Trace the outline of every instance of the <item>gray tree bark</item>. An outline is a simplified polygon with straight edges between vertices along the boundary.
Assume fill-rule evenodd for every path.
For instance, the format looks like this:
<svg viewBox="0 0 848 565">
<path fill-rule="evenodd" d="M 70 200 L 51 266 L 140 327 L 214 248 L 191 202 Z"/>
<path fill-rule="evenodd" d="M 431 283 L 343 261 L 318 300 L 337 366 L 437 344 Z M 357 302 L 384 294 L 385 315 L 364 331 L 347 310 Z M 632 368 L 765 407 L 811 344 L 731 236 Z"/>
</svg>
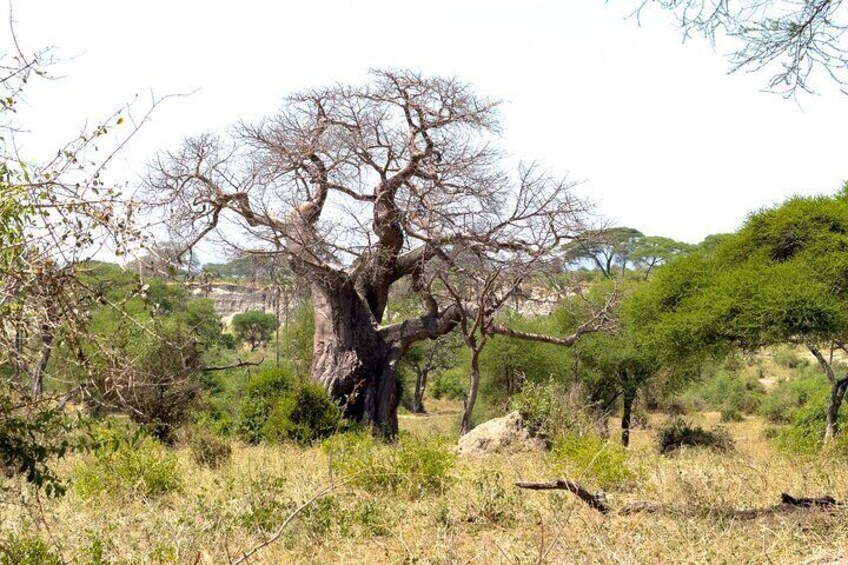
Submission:
<svg viewBox="0 0 848 565">
<path fill-rule="evenodd" d="M 839 431 L 839 424 L 838 420 L 839 412 L 841 406 L 848 388 L 848 378 L 843 378 L 837 380 L 832 383 L 831 389 L 826 410 L 826 428 L 824 440 L 827 442 L 833 439 Z"/>
<path fill-rule="evenodd" d="M 480 352 L 477 350 L 472 350 L 471 363 L 471 372 L 468 392 L 464 401 L 464 407 L 460 429 L 460 435 L 465 435 L 473 428 L 473 411 L 478 393 L 480 380 L 479 359 Z"/>
<path fill-rule="evenodd" d="M 631 425 L 632 407 L 636 397 L 636 391 L 625 390 L 623 397 L 623 413 L 621 423 L 621 442 L 624 447 L 629 447 Z"/>
</svg>

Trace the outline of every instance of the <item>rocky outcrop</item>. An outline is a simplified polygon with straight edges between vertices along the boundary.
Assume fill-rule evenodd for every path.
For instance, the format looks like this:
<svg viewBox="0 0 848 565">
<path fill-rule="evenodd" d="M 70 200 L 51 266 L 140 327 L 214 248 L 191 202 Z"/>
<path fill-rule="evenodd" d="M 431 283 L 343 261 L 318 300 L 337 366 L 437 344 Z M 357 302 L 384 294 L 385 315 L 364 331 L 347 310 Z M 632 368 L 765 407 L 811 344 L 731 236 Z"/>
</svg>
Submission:
<svg viewBox="0 0 848 565">
<path fill-rule="evenodd" d="M 215 309 L 225 324 L 229 324 L 235 314 L 256 310 L 272 313 L 276 312 L 275 295 L 273 287 L 254 286 L 250 284 L 241 284 L 217 282 L 203 283 L 194 282 L 187 285 L 193 298 L 207 298 L 213 301 Z M 549 314 L 564 297 L 574 293 L 563 293 L 541 287 L 535 287 L 516 295 L 506 306 L 524 316 L 544 316 Z M 289 300 L 289 313 L 299 304 L 299 299 Z M 387 310 L 386 317 L 391 321 L 391 312 Z M 281 304 L 281 318 L 286 316 Z"/>
<path fill-rule="evenodd" d="M 248 311 L 258 310 L 274 314 L 276 310 L 275 295 L 272 289 L 227 283 L 194 284 L 189 287 L 192 298 L 207 298 L 212 300 L 215 310 L 225 324 L 229 325 L 234 315 Z M 284 315 L 281 304 L 281 316 Z"/>
<path fill-rule="evenodd" d="M 533 438 L 527 429 L 519 412 L 514 411 L 501 418 L 496 418 L 479 425 L 460 438 L 456 451 L 458 455 L 471 458 L 484 456 L 491 453 L 510 451 L 524 451 L 541 450 L 545 448 L 544 442 L 537 438 Z"/>
</svg>

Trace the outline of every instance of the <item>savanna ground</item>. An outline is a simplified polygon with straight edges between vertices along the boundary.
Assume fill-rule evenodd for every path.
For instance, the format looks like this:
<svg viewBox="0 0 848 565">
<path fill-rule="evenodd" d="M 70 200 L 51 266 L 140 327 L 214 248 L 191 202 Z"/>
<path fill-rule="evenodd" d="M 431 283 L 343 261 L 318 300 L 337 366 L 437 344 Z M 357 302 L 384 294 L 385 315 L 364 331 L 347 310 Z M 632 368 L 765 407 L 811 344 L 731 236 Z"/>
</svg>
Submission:
<svg viewBox="0 0 848 565">
<path fill-rule="evenodd" d="M 19 540 L 45 539 L 65 561 L 76 563 L 220 563 L 234 560 L 275 533 L 295 508 L 332 484 L 332 490 L 302 511 L 277 540 L 250 557 L 248 563 L 743 563 L 830 563 L 848 560 L 848 522 L 844 515 L 813 511 L 741 521 L 719 516 L 697 517 L 669 514 L 601 515 L 565 491 L 522 491 L 513 486 L 519 480 L 544 481 L 566 474 L 593 489 L 597 482 L 583 470 L 558 464 L 545 452 L 517 452 L 464 461 L 445 455 L 425 477 L 423 486 L 411 481 L 381 483 L 355 473 L 346 485 L 331 458 L 336 452 L 324 446 L 266 445 L 250 446 L 234 442 L 231 461 L 214 470 L 195 463 L 187 447 L 176 448 L 178 486 L 160 495 L 144 494 L 143 488 L 91 494 L 72 487 L 62 499 L 13 500 L 3 506 L 1 528 L 5 533 L 16 532 Z M 635 499 L 721 509 L 760 507 L 777 503 L 781 492 L 810 496 L 827 493 L 839 499 L 848 498 L 848 461 L 833 458 L 799 459 L 778 453 L 764 436 L 764 421 L 754 415 L 726 425 L 737 446 L 729 453 L 687 447 L 670 456 L 658 455 L 654 427 L 666 417 L 652 413 L 649 427 L 634 430 L 626 466 L 633 474 L 606 491 L 614 508 Z M 398 448 L 376 447 L 381 453 L 409 445 L 438 446 L 442 453 L 451 452 L 452 438 L 460 408 L 455 402 L 430 400 L 428 415 L 402 414 L 401 427 L 407 433 Z M 59 463 L 62 474 L 73 478 L 88 456 L 75 456 Z M 694 421 L 708 426 L 718 422 L 719 413 L 705 412 L 689 416 Z M 426 449 L 417 456 L 433 457 Z"/>
</svg>

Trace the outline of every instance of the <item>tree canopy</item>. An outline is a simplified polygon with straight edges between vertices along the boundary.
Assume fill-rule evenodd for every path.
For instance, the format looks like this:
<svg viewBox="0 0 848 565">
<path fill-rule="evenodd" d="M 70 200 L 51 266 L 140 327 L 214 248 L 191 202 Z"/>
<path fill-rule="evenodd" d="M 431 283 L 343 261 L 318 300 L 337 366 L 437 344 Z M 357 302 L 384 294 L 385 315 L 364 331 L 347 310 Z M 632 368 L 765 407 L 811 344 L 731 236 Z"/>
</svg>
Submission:
<svg viewBox="0 0 848 565">
<path fill-rule="evenodd" d="M 751 350 L 777 344 L 792 344 L 805 347 L 816 358 L 832 385 L 827 435 L 835 434 L 837 413 L 848 384 L 848 376 L 836 375 L 833 350 L 845 350 L 848 337 L 848 190 L 844 189 L 834 196 L 795 197 L 778 206 L 753 213 L 736 234 L 726 237 L 710 252 L 702 249 L 675 261 L 657 273 L 654 281 L 634 297 L 633 308 L 639 313 L 641 331 L 652 336 L 670 356 L 679 358 L 710 354 L 720 355 L 735 347 Z"/>
<path fill-rule="evenodd" d="M 254 310 L 241 313 L 233 316 L 232 325 L 236 336 L 243 341 L 249 343 L 252 352 L 263 343 L 267 343 L 272 334 L 278 327 L 278 322 L 275 316 L 269 313 Z"/>
<path fill-rule="evenodd" d="M 587 230 L 578 237 L 563 246 L 563 260 L 572 265 L 587 264 L 596 269 L 606 278 L 612 279 L 619 273 L 624 274 L 629 266 L 644 270 L 644 275 L 647 279 L 653 269 L 675 257 L 691 250 L 693 246 L 666 237 L 656 236 L 647 236 L 637 229 L 628 227 L 607 227 L 598 229 Z"/>
</svg>

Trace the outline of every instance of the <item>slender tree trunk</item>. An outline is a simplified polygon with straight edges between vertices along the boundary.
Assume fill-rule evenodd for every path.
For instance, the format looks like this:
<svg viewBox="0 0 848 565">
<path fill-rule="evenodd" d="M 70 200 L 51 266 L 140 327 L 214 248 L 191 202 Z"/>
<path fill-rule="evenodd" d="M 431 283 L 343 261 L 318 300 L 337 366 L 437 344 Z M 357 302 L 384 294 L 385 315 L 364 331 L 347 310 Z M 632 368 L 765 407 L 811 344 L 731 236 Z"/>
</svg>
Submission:
<svg viewBox="0 0 848 565">
<path fill-rule="evenodd" d="M 416 385 L 413 398 L 412 412 L 417 413 L 424 413 L 425 409 L 423 403 L 423 397 L 425 392 L 426 384 L 430 368 L 425 366 L 417 372 Z"/>
<path fill-rule="evenodd" d="M 471 371 L 469 389 L 464 402 L 464 409 L 461 422 L 460 431 L 461 436 L 469 432 L 473 427 L 472 422 L 473 410 L 475 405 L 478 392 L 480 379 L 479 364 L 479 358 L 480 352 L 476 350 L 472 350 L 471 365 Z"/>
<path fill-rule="evenodd" d="M 628 447 L 630 439 L 631 421 L 632 408 L 636 395 L 636 391 L 625 390 L 623 397 L 623 413 L 621 421 L 621 441 L 623 446 Z"/>
<path fill-rule="evenodd" d="M 40 354 L 39 362 L 31 376 L 31 390 L 34 395 L 40 395 L 43 390 L 43 384 L 44 376 L 52 351 L 52 347 L 54 338 L 52 333 L 49 328 L 45 328 L 42 335 L 42 346 Z"/>
<path fill-rule="evenodd" d="M 280 368 L 280 324 L 281 326 L 280 317 L 280 296 L 281 294 L 279 285 L 277 285 L 275 291 L 275 298 L 274 302 L 276 323 L 275 336 L 275 352 L 276 362 L 275 364 L 276 368 Z"/>
<path fill-rule="evenodd" d="M 644 278 L 645 281 L 649 280 L 649 277 L 652 270 L 656 265 L 657 263 L 656 261 L 652 261 L 648 266 L 645 273 Z"/>
<path fill-rule="evenodd" d="M 14 367 L 14 381 L 21 385 L 24 385 L 27 373 L 24 358 L 25 330 L 22 324 L 19 322 L 15 324 L 15 336 L 13 350 L 10 355 L 12 359 Z"/>
<path fill-rule="evenodd" d="M 834 438 L 839 431 L 838 417 L 840 408 L 845 396 L 848 385 L 848 377 L 833 381 L 826 411 L 826 428 L 824 440 L 828 442 Z"/>
<path fill-rule="evenodd" d="M 812 346 L 808 346 L 809 351 L 812 353 L 827 376 L 831 384 L 831 390 L 826 411 L 826 426 L 824 440 L 826 443 L 833 439 L 838 432 L 838 413 L 848 387 L 848 375 L 841 378 L 837 378 L 832 366 L 834 348 L 831 347 L 829 359 L 824 355 L 818 347 Z"/>
</svg>

